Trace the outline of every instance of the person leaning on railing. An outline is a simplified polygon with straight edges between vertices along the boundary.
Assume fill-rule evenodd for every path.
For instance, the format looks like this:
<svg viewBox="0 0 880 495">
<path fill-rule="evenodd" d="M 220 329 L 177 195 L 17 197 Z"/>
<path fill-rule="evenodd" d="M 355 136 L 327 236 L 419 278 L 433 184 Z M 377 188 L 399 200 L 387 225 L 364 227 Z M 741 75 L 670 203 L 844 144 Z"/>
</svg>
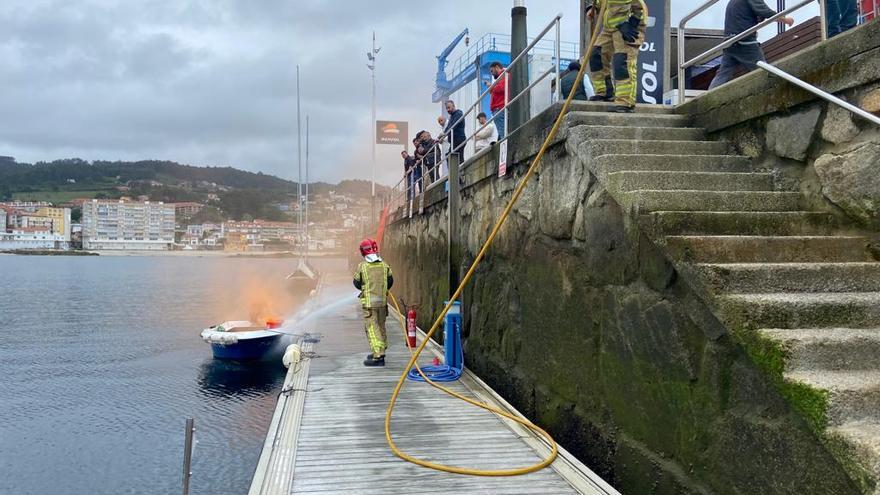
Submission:
<svg viewBox="0 0 880 495">
<path fill-rule="evenodd" d="M 466 140 L 466 133 L 464 116 L 462 111 L 456 108 L 454 101 L 448 99 L 445 103 L 446 112 L 449 114 L 444 131 L 444 135 L 451 136 L 449 152 L 452 153 L 453 151 L 458 155 L 460 163 L 463 160 L 463 149 L 461 146 Z"/>
<path fill-rule="evenodd" d="M 560 83 L 561 94 L 563 99 L 567 98 L 571 91 L 577 81 L 577 76 L 581 68 L 580 62 L 575 60 L 569 63 L 567 71 L 561 78 Z M 573 100 L 587 100 L 588 97 L 582 80 L 581 83 L 577 88 Z"/>
<path fill-rule="evenodd" d="M 644 40 L 646 30 L 647 8 L 643 0 L 588 0 L 588 15 L 591 20 L 595 19 L 597 11 L 602 13 L 602 19 L 598 19 L 599 33 L 589 60 L 590 76 L 596 95 L 591 99 L 598 100 L 613 101 L 617 104 L 611 111 L 628 113 L 634 111 L 637 91 L 637 61 L 641 44 Z"/>
<path fill-rule="evenodd" d="M 438 148 L 438 144 L 431 136 L 430 132 L 422 130 L 418 135 L 418 140 L 417 157 L 421 160 L 428 182 L 432 183 L 437 180 L 438 176 L 437 171 L 435 167 L 437 163 Z"/>
<path fill-rule="evenodd" d="M 759 61 L 765 60 L 756 32 L 749 35 L 723 51 L 722 60 L 717 73 L 710 84 L 709 89 L 712 89 L 731 80 L 739 67 L 743 67 L 749 71 L 756 69 Z M 777 13 L 767 6 L 763 0 L 730 0 L 727 6 L 725 16 L 725 37 L 731 38 L 752 28 L 765 19 L 771 18 Z M 777 21 L 790 26 L 795 22 L 791 17 L 782 17 Z"/>
<path fill-rule="evenodd" d="M 415 171 L 417 169 L 416 165 L 416 161 L 414 157 L 410 156 L 408 152 L 404 150 L 400 153 L 404 163 L 404 169 L 407 198 L 407 200 L 411 200 L 414 194 L 414 189 L 416 184 Z"/>
<path fill-rule="evenodd" d="M 477 115 L 478 124 L 478 129 L 474 136 L 475 140 L 475 151 L 479 152 L 481 150 L 490 146 L 490 144 L 494 141 L 496 129 L 494 123 L 487 123 L 487 117 L 485 113 L 481 112 Z M 479 128 L 484 127 L 480 130 Z"/>
</svg>

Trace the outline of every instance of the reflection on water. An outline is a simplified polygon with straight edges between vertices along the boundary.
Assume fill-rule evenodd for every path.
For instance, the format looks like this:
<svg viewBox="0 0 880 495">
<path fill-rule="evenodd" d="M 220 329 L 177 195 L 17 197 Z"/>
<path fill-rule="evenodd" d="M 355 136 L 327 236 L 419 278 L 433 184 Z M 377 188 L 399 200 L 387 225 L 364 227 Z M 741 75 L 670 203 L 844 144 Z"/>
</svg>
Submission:
<svg viewBox="0 0 880 495">
<path fill-rule="evenodd" d="M 278 353 L 274 353 L 272 360 L 263 360 L 250 363 L 244 363 L 233 361 L 216 360 L 212 358 L 206 359 L 199 368 L 198 383 L 202 392 L 208 396 L 215 397 L 227 397 L 231 396 L 250 397 L 262 395 L 273 391 L 284 379 L 286 370 L 282 365 Z"/>
<path fill-rule="evenodd" d="M 0 377 L 0 492 L 4 494 L 154 494 L 179 492 L 185 418 L 195 418 L 198 444 L 193 456 L 192 494 L 246 493 L 285 374 L 279 353 L 261 362 L 246 364 L 212 360 L 210 347 L 198 337 L 202 329 L 225 319 L 247 319 L 251 296 L 242 280 L 281 280 L 293 265 L 292 260 L 160 257 L 0 257 Z M 293 311 L 284 300 L 262 291 L 259 300 L 272 302 L 283 315 Z"/>
</svg>

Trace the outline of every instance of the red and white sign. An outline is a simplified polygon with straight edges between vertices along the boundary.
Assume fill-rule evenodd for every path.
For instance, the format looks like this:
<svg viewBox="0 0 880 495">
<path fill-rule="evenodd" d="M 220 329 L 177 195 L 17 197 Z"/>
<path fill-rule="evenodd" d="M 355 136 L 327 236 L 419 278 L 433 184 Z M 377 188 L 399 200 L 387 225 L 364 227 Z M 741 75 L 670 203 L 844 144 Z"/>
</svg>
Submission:
<svg viewBox="0 0 880 495">
<path fill-rule="evenodd" d="M 499 143 L 499 159 L 498 176 L 502 177 L 506 175 L 507 164 L 508 146 L 508 141 L 505 139 Z"/>
</svg>

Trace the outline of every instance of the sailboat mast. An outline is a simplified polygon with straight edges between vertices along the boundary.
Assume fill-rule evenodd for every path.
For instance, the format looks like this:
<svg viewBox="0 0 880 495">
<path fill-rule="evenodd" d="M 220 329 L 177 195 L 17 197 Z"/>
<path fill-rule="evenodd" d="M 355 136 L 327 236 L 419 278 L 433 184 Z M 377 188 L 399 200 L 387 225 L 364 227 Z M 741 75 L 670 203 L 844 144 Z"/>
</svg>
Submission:
<svg viewBox="0 0 880 495">
<path fill-rule="evenodd" d="M 302 236 L 303 232 L 302 179 L 302 157 L 301 134 L 300 89 L 300 75 L 299 64 L 296 67 L 296 84 L 297 106 L 297 140 L 298 162 L 297 194 L 298 210 L 298 219 L 299 235 Z M 302 247 L 300 244 L 300 257 L 302 257 Z"/>
<path fill-rule="evenodd" d="M 304 210 L 305 218 L 305 239 L 306 243 L 305 250 L 305 255 L 307 261 L 310 247 L 308 234 L 309 230 L 308 210 L 309 188 L 309 116 L 307 113 L 306 118 L 306 133 L 305 164 L 305 206 Z"/>
</svg>

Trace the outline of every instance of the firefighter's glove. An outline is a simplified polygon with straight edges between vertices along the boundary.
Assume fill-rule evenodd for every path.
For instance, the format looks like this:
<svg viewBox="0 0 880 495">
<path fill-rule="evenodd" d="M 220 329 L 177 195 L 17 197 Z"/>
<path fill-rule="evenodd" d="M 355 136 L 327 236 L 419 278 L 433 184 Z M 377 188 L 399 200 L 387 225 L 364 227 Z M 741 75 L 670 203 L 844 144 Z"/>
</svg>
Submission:
<svg viewBox="0 0 880 495">
<path fill-rule="evenodd" d="M 641 20 L 635 16 L 631 16 L 628 20 L 618 25 L 617 28 L 625 42 L 630 43 L 636 42 L 639 34 L 638 30 Z"/>
</svg>

